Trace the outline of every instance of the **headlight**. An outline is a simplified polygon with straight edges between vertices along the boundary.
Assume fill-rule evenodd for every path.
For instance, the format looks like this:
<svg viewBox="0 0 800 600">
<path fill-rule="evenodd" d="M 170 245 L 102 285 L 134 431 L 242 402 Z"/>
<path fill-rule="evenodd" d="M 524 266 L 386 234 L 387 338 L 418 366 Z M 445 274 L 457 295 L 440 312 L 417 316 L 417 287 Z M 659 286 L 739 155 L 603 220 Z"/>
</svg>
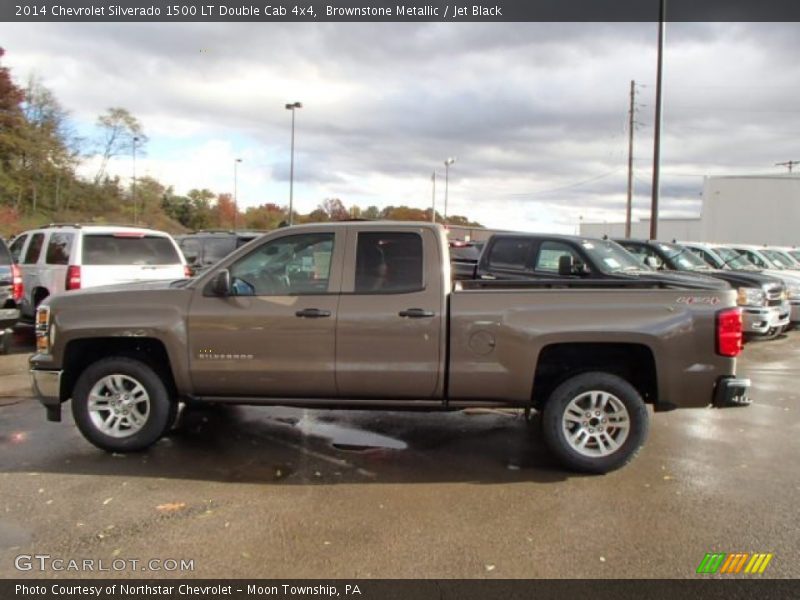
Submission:
<svg viewBox="0 0 800 600">
<path fill-rule="evenodd" d="M 50 308 L 46 304 L 45 306 L 41 306 L 37 309 L 35 325 L 36 347 L 38 353 L 46 353 L 49 351 L 50 343 Z"/>
<path fill-rule="evenodd" d="M 786 289 L 786 294 L 790 300 L 800 300 L 800 284 L 789 284 Z"/>
<path fill-rule="evenodd" d="M 763 289 L 759 288 L 739 288 L 737 302 L 741 306 L 762 306 L 766 304 L 766 295 Z"/>
</svg>

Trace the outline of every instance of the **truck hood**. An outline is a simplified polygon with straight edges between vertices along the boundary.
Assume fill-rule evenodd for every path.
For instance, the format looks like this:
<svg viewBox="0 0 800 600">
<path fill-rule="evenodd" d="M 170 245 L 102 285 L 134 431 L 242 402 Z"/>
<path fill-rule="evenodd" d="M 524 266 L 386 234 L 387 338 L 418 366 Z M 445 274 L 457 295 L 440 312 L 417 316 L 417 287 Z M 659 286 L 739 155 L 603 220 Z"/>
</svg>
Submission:
<svg viewBox="0 0 800 600">
<path fill-rule="evenodd" d="M 716 270 L 708 272 L 714 277 L 726 281 L 734 287 L 761 287 L 765 285 L 780 285 L 784 282 L 779 278 L 762 273 L 749 271 L 727 270 Z"/>
<path fill-rule="evenodd" d="M 185 279 L 177 280 L 152 280 L 94 287 L 60 293 L 47 298 L 42 304 L 48 304 L 52 307 L 90 307 L 94 304 L 110 304 L 129 305 L 140 307 L 145 303 L 150 304 L 158 301 L 163 296 L 165 303 L 172 303 L 176 294 L 187 293 L 186 284 L 191 280 Z"/>
</svg>

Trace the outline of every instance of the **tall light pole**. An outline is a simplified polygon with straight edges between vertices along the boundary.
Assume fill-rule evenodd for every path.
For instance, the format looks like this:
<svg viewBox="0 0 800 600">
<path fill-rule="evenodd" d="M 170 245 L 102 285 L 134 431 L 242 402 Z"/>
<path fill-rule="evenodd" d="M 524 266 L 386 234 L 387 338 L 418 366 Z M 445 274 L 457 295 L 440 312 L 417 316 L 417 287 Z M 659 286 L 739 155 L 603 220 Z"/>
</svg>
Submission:
<svg viewBox="0 0 800 600">
<path fill-rule="evenodd" d="M 436 201 L 436 171 L 434 170 L 431 177 L 432 183 L 432 215 L 431 219 L 432 223 L 436 223 L 436 213 L 435 209 Z"/>
<path fill-rule="evenodd" d="M 446 170 L 445 189 L 444 212 L 444 216 L 443 216 L 445 227 L 447 226 L 448 197 L 449 177 L 449 167 L 457 160 L 453 157 L 445 159 L 444 163 Z"/>
<path fill-rule="evenodd" d="M 132 139 L 132 165 L 133 169 L 132 188 L 132 195 L 134 211 L 134 225 L 138 225 L 138 213 L 136 191 L 137 178 L 136 177 L 136 147 L 139 140 L 139 136 L 134 136 Z"/>
<path fill-rule="evenodd" d="M 234 193 L 233 202 L 234 206 L 233 217 L 233 227 L 234 233 L 237 229 L 238 205 L 238 164 L 242 162 L 242 158 L 236 158 L 234 161 Z"/>
<path fill-rule="evenodd" d="M 290 172 L 290 187 L 289 210 L 289 225 L 293 225 L 293 183 L 294 161 L 295 124 L 295 110 L 303 107 L 301 102 L 296 101 L 292 103 L 287 103 L 284 107 L 292 112 L 291 143 Z"/>
<path fill-rule="evenodd" d="M 662 119 L 662 102 L 663 48 L 665 30 L 666 0 L 660 0 L 658 40 L 657 62 L 656 97 L 653 164 L 652 181 L 652 190 L 650 224 L 650 239 L 655 240 L 658 236 L 659 201 L 660 193 L 660 143 Z"/>
</svg>

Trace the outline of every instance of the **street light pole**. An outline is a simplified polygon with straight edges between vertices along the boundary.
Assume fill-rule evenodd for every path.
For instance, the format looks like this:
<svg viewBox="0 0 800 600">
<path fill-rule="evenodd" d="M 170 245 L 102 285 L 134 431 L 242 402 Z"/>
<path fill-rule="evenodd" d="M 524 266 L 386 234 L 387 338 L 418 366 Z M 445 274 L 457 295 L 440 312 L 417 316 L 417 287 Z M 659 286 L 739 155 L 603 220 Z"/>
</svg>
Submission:
<svg viewBox="0 0 800 600">
<path fill-rule="evenodd" d="M 284 107 L 292 112 L 291 141 L 290 172 L 290 187 L 289 210 L 289 225 L 293 225 L 293 183 L 294 161 L 295 129 L 295 110 L 303 107 L 302 103 L 297 101 L 292 103 L 287 103 Z"/>
<path fill-rule="evenodd" d="M 139 136 L 134 136 L 132 139 L 133 178 L 132 181 L 132 195 L 134 211 L 134 225 L 138 225 L 138 213 L 136 191 L 136 185 L 137 181 L 136 176 L 136 145 L 139 140 Z"/>
<path fill-rule="evenodd" d="M 443 220 L 446 228 L 447 225 L 448 198 L 449 178 L 449 167 L 454 163 L 456 159 L 452 157 L 445 159 L 444 163 L 446 170 L 445 189 L 444 212 Z"/>
<path fill-rule="evenodd" d="M 665 29 L 666 4 L 667 0 L 660 0 L 657 61 L 656 97 L 654 137 L 651 208 L 650 223 L 650 239 L 655 240 L 658 236 L 658 226 L 660 191 L 660 155 L 663 99 L 662 94 L 663 62 L 663 49 Z"/>
<path fill-rule="evenodd" d="M 436 223 L 436 213 L 435 209 L 436 201 L 436 171 L 434 170 L 432 174 L 432 214 L 431 219 L 432 223 Z"/>
<path fill-rule="evenodd" d="M 238 205 L 238 164 L 242 162 L 242 158 L 236 158 L 234 161 L 234 193 L 233 202 L 234 206 L 233 217 L 233 229 L 235 233 L 237 229 Z"/>
</svg>

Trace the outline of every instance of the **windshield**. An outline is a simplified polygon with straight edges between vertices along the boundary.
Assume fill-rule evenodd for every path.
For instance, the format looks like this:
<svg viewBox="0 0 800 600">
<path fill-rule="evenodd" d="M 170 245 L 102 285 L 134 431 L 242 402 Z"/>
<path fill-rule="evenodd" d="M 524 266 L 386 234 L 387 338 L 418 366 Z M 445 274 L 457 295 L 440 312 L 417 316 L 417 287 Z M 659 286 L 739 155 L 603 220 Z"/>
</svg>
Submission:
<svg viewBox="0 0 800 600">
<path fill-rule="evenodd" d="M 711 270 L 711 267 L 704 261 L 693 253 L 687 248 L 674 244 L 662 243 L 658 243 L 658 247 L 667 257 L 670 261 L 674 262 L 678 270 L 687 270 L 691 271 L 706 270 Z"/>
<path fill-rule="evenodd" d="M 722 247 L 717 247 L 712 250 L 717 253 L 727 266 L 734 270 L 756 270 L 759 268 L 748 260 L 745 256 L 740 254 L 734 250 Z"/>
<path fill-rule="evenodd" d="M 783 269 L 793 269 L 797 266 L 792 263 L 788 257 L 783 256 L 781 252 L 767 249 L 762 249 L 761 252 L 776 268 Z"/>
<path fill-rule="evenodd" d="M 788 252 L 793 258 L 799 262 L 800 262 L 800 250 L 793 249 L 788 251 Z"/>
<path fill-rule="evenodd" d="M 611 273 L 625 271 L 647 271 L 651 269 L 643 265 L 633 256 L 621 246 L 615 242 L 603 240 L 594 241 L 584 240 L 580 245 L 604 273 Z"/>
</svg>

